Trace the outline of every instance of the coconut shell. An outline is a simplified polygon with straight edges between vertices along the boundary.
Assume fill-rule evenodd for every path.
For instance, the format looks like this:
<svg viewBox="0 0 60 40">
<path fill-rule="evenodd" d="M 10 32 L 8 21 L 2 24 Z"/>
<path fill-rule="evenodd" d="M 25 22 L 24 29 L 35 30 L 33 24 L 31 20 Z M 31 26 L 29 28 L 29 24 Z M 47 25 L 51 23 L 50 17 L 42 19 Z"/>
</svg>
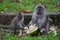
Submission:
<svg viewBox="0 0 60 40">
<path fill-rule="evenodd" d="M 38 27 L 34 26 L 36 25 L 33 25 L 29 26 L 29 28 L 26 33 L 29 34 L 30 34 L 36 31 L 37 29 L 38 31 Z"/>
</svg>

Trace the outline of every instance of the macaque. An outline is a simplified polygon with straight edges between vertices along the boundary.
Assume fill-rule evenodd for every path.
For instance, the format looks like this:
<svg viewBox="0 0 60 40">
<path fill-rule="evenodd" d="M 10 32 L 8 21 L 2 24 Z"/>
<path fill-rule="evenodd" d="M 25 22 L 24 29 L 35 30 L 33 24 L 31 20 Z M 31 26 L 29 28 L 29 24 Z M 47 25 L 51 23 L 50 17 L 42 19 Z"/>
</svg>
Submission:
<svg viewBox="0 0 60 40">
<path fill-rule="evenodd" d="M 47 34 L 49 26 L 48 16 L 47 16 L 45 7 L 42 5 L 38 5 L 40 6 L 37 6 L 33 13 L 32 18 L 32 19 L 29 24 L 30 25 L 32 25 L 37 24 L 38 28 L 40 31 L 41 33 L 41 29 L 44 28 L 46 29 L 45 32 Z"/>
<path fill-rule="evenodd" d="M 19 12 L 17 16 L 15 17 L 14 18 L 11 23 L 11 27 L 13 27 L 14 33 L 15 34 L 16 34 L 18 29 L 20 31 L 21 29 L 21 31 L 24 30 L 24 25 L 23 20 L 24 22 L 24 17 L 22 12 Z"/>
</svg>

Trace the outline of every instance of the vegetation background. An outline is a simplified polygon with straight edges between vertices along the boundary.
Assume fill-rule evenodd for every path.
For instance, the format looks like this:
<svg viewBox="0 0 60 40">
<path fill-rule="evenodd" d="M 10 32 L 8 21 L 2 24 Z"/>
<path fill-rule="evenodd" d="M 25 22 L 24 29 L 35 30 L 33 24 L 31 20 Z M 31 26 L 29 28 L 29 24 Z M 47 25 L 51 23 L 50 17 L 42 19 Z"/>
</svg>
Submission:
<svg viewBox="0 0 60 40">
<path fill-rule="evenodd" d="M 47 10 L 47 12 L 59 12 L 60 10 L 60 0 L 3 0 L 3 3 L 1 0 L 0 5 L 0 12 L 3 11 L 4 11 L 8 12 L 13 11 L 17 12 L 20 11 L 30 10 L 32 13 L 36 5 L 41 4 L 45 6 Z"/>
</svg>

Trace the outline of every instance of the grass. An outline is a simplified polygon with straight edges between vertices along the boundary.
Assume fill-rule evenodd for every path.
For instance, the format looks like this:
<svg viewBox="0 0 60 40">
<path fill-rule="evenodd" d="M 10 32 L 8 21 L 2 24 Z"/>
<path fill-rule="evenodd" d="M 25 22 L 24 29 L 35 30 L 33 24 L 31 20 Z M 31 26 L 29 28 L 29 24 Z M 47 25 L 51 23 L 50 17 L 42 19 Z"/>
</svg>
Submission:
<svg viewBox="0 0 60 40">
<path fill-rule="evenodd" d="M 4 35 L 0 36 L 0 40 L 60 40 L 60 32 L 59 30 L 58 35 L 54 36 L 53 37 L 53 33 L 50 33 L 47 38 L 47 36 L 42 36 L 44 35 L 37 37 L 39 36 L 30 37 L 32 36 L 25 36 L 21 37 L 21 38 L 16 35 L 15 35 L 11 33 L 4 33 L 2 34 Z"/>
<path fill-rule="evenodd" d="M 21 0 L 20 3 L 12 2 L 9 0 L 5 0 L 1 3 L 0 4 L 0 12 L 3 11 L 10 12 L 12 10 L 16 12 L 27 10 L 30 10 L 32 13 L 36 5 L 41 4 L 45 6 L 46 6 L 47 11 L 50 12 L 59 12 L 60 11 L 60 7 L 59 4 L 60 6 L 59 2 L 60 0 Z"/>
</svg>

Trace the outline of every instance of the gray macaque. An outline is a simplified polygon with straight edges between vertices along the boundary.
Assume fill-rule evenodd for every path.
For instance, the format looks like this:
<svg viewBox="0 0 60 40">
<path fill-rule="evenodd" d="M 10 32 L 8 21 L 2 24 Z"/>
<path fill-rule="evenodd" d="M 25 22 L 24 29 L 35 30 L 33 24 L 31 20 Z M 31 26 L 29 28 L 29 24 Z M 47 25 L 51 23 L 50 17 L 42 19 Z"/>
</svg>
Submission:
<svg viewBox="0 0 60 40">
<path fill-rule="evenodd" d="M 28 24 L 31 25 L 37 24 L 39 30 L 41 31 L 42 27 L 43 28 L 47 29 L 45 31 L 46 35 L 47 34 L 49 29 L 49 25 L 48 16 L 47 16 L 45 7 L 42 5 L 38 5 L 40 6 L 37 6 L 33 13 L 31 22 Z"/>
<path fill-rule="evenodd" d="M 11 27 L 13 27 L 14 34 L 15 34 L 18 32 L 16 31 L 21 29 L 22 31 L 24 29 L 24 25 L 23 20 L 24 22 L 24 17 L 22 12 L 19 12 L 17 16 L 15 17 L 14 18 L 11 23 Z"/>
</svg>

